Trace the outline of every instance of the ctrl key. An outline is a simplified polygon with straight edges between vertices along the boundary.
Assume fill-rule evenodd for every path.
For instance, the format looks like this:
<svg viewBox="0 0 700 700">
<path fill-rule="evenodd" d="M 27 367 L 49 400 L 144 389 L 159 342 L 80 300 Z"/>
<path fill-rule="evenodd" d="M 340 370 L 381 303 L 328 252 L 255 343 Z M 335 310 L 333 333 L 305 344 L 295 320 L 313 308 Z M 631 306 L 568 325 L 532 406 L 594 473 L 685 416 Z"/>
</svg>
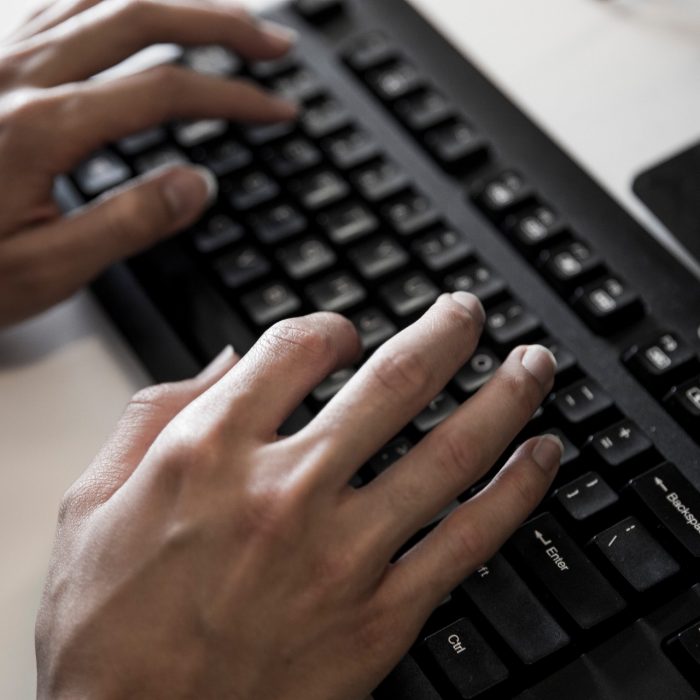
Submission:
<svg viewBox="0 0 700 700">
<path fill-rule="evenodd" d="M 431 662 L 435 664 L 453 687 L 459 697 L 467 700 L 475 698 L 506 680 L 510 674 L 505 666 L 468 619 L 462 618 L 429 637 L 423 643 L 423 650 Z"/>
</svg>

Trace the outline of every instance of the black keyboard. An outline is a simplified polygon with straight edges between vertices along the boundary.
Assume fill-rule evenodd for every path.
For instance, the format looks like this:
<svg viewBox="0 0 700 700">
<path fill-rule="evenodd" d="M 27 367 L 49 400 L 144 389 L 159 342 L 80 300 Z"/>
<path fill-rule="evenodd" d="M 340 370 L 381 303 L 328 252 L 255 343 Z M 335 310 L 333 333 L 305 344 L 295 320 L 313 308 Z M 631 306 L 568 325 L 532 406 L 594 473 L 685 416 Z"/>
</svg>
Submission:
<svg viewBox="0 0 700 700">
<path fill-rule="evenodd" d="M 181 60 L 191 68 L 221 75 L 246 75 L 305 105 L 299 123 L 244 127 L 217 120 L 172 124 L 127 138 L 89 159 L 59 186 L 66 204 L 79 204 L 128 179 L 163 164 L 192 161 L 206 165 L 220 177 L 220 200 L 193 229 L 109 271 L 93 288 L 156 380 L 178 379 L 195 373 L 228 342 L 244 353 L 268 326 L 286 317 L 323 309 L 345 314 L 357 325 L 367 355 L 424 311 L 442 291 L 469 290 L 482 298 L 488 317 L 481 346 L 443 393 L 355 476 L 358 487 L 372 480 L 484 384 L 514 345 L 537 340 L 551 348 L 560 362 L 555 389 L 523 435 L 548 432 L 560 435 L 566 447 L 561 472 L 549 497 L 495 558 L 467 579 L 432 616 L 409 653 L 376 692 L 376 699 L 530 698 L 688 700 L 700 692 L 700 339 L 700 284 L 645 232 L 577 166 L 403 0 L 299 0 L 270 14 L 301 31 L 299 49 L 280 61 L 249 65 L 219 46 L 186 50 Z M 294 431 L 340 390 L 355 370 L 338 372 L 317 388 L 287 426 Z"/>
</svg>

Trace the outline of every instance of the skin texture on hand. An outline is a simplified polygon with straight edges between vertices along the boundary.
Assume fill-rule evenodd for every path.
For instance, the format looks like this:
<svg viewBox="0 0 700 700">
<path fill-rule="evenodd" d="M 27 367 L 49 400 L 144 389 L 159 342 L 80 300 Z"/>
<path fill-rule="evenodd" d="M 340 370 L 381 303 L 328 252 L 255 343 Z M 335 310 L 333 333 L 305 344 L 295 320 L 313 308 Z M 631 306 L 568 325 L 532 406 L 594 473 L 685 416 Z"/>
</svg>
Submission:
<svg viewBox="0 0 700 700">
<path fill-rule="evenodd" d="M 255 21 L 241 9 L 223 0 L 62 0 L 40 11 L 0 49 L 0 181 L 3 187 L 0 217 L 0 327 L 22 320 L 68 297 L 114 262 L 149 247 L 197 221 L 215 193 L 213 176 L 189 165 L 154 172 L 102 197 L 82 210 L 63 218 L 53 198 L 54 177 L 70 171 L 95 150 L 124 136 L 176 119 L 219 118 L 249 122 L 272 122 L 296 117 L 297 107 L 244 80 L 229 80 L 197 74 L 183 67 L 164 65 L 131 76 L 102 80 L 88 79 L 149 45 L 164 42 L 187 44 L 215 43 L 225 45 L 251 60 L 281 58 L 293 44 L 293 35 L 282 27 Z"/>
<path fill-rule="evenodd" d="M 490 558 L 545 494 L 558 468 L 562 446 L 551 437 L 533 438 L 520 447 L 490 484 L 451 514 L 395 562 L 395 552 L 459 494 L 483 477 L 520 431 L 552 386 L 555 364 L 550 352 L 538 346 L 516 348 L 488 384 L 395 464 L 364 488 L 348 486 L 351 476 L 435 396 L 476 348 L 485 315 L 476 297 L 460 292 L 442 296 L 423 318 L 382 346 L 307 427 L 291 437 L 279 437 L 277 429 L 305 396 L 330 373 L 357 360 L 361 347 L 354 327 L 343 317 L 325 313 L 275 324 L 242 360 L 225 353 L 204 375 L 185 384 L 156 387 L 136 396 L 105 450 L 66 495 L 61 508 L 55 553 L 36 627 L 40 698 L 179 698 L 253 700 L 363 700 L 407 651 L 431 611 L 464 578 Z"/>
</svg>

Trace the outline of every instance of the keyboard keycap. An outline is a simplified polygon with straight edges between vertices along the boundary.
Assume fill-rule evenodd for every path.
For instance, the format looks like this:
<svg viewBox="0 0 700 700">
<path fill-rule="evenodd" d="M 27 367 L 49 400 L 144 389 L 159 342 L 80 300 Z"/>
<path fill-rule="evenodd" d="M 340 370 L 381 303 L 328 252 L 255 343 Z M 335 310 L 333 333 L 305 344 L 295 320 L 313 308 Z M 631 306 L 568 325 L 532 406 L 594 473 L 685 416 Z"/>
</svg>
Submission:
<svg viewBox="0 0 700 700">
<path fill-rule="evenodd" d="M 180 59 L 182 64 L 195 71 L 202 74 L 217 77 L 230 77 L 238 73 L 242 66 L 241 59 L 224 47 L 215 45 L 209 45 L 190 48 L 185 51 Z"/>
<path fill-rule="evenodd" d="M 609 335 L 619 331 L 644 316 L 644 307 L 639 296 L 629 288 L 618 276 L 608 276 L 584 287 L 576 292 L 573 305 L 575 309 L 595 332 L 604 335 Z"/>
<path fill-rule="evenodd" d="M 660 522 L 682 552 L 696 560 L 700 558 L 700 493 L 680 472 L 675 466 L 669 463 L 664 463 L 632 481 L 629 488 L 636 498 L 655 519 Z"/>
<path fill-rule="evenodd" d="M 219 177 L 225 176 L 241 170 L 249 166 L 252 162 L 252 154 L 250 150 L 237 141 L 230 139 L 225 139 L 217 143 L 207 144 L 193 150 L 192 155 L 193 160 L 203 164 Z"/>
<path fill-rule="evenodd" d="M 414 427 L 421 433 L 426 433 L 430 431 L 449 417 L 458 408 L 458 404 L 455 399 L 445 392 L 443 392 L 430 402 L 430 403 L 413 421 Z"/>
<path fill-rule="evenodd" d="M 589 426 L 603 422 L 609 417 L 614 409 L 613 399 L 593 380 L 589 378 L 585 378 L 555 393 L 551 402 L 551 407 L 560 420 L 573 428 L 585 430 Z"/>
<path fill-rule="evenodd" d="M 348 252 L 348 256 L 362 277 L 369 280 L 377 279 L 406 265 L 410 259 L 408 254 L 398 243 L 387 236 L 379 236 L 357 246 Z"/>
<path fill-rule="evenodd" d="M 167 132 L 161 127 L 155 127 L 125 137 L 119 140 L 117 144 L 119 151 L 124 155 L 133 157 L 142 153 L 147 150 L 162 145 L 167 139 Z"/>
<path fill-rule="evenodd" d="M 480 347 L 475 352 L 470 359 L 457 373 L 454 378 L 454 381 L 461 391 L 468 395 L 475 393 L 482 386 L 494 375 L 501 363 L 499 358 L 490 348 Z"/>
<path fill-rule="evenodd" d="M 524 205 L 532 196 L 532 189 L 523 177 L 517 171 L 507 170 L 483 185 L 477 193 L 475 198 L 477 203 L 487 216 L 494 219 L 499 219 L 511 212 L 514 208 Z"/>
<path fill-rule="evenodd" d="M 351 368 L 346 368 L 338 371 L 326 378 L 312 393 L 314 399 L 320 403 L 325 403 L 335 396 L 350 380 L 355 375 L 355 370 Z"/>
<path fill-rule="evenodd" d="M 623 610 L 625 606 L 624 600 L 612 587 L 551 514 L 545 513 L 531 520 L 518 530 L 511 540 L 512 545 L 517 553 L 521 562 L 579 627 L 586 630 L 592 628 Z"/>
<path fill-rule="evenodd" d="M 255 249 L 249 246 L 237 249 L 217 259 L 215 263 L 215 268 L 223 283 L 231 289 L 236 289 L 265 275 L 270 271 L 270 265 L 266 258 Z"/>
<path fill-rule="evenodd" d="M 258 326 L 265 326 L 290 316 L 301 307 L 301 301 L 287 285 L 277 282 L 266 285 L 261 289 L 242 296 L 241 302 L 248 314 Z"/>
<path fill-rule="evenodd" d="M 570 467 L 571 464 L 576 462 L 580 456 L 580 451 L 568 436 L 560 428 L 554 427 L 549 427 L 538 431 L 544 434 L 552 434 L 559 438 L 564 446 L 564 452 L 560 461 L 561 471 L 560 469 L 560 474 L 565 475 L 569 472 L 565 467 Z"/>
<path fill-rule="evenodd" d="M 437 211 L 428 197 L 411 189 L 409 189 L 392 200 L 381 208 L 381 212 L 388 225 L 397 233 L 403 236 L 410 236 L 422 231 L 438 222 L 439 216 Z"/>
<path fill-rule="evenodd" d="M 262 158 L 275 175 L 280 178 L 285 178 L 294 176 L 317 165 L 321 162 L 322 156 L 318 148 L 305 138 L 301 137 L 294 137 L 279 142 L 263 150 Z"/>
<path fill-rule="evenodd" d="M 222 182 L 222 190 L 233 208 L 239 211 L 247 211 L 262 205 L 276 198 L 280 192 L 278 184 L 262 171 L 252 170 L 230 177 Z"/>
<path fill-rule="evenodd" d="M 697 621 L 673 637 L 669 642 L 669 652 L 673 654 L 674 660 L 700 693 L 700 621 Z"/>
<path fill-rule="evenodd" d="M 342 272 L 338 272 L 326 277 L 319 282 L 309 285 L 306 290 L 308 295 L 316 309 L 323 311 L 339 312 L 344 311 L 363 301 L 366 296 L 366 290 L 350 275 Z"/>
<path fill-rule="evenodd" d="M 266 244 L 275 244 L 303 232 L 307 227 L 308 223 L 306 218 L 293 206 L 287 203 L 280 202 L 250 217 L 249 222 L 258 240 Z"/>
<path fill-rule="evenodd" d="M 587 450 L 590 457 L 603 466 L 604 473 L 612 479 L 622 480 L 629 476 L 632 471 L 640 472 L 644 468 L 649 466 L 659 459 L 651 441 L 643 431 L 630 419 L 625 419 L 597 433 L 589 439 Z"/>
<path fill-rule="evenodd" d="M 374 308 L 370 308 L 355 315 L 351 319 L 358 331 L 363 347 L 365 351 L 372 351 L 378 347 L 398 332 L 396 325 L 381 311 Z"/>
<path fill-rule="evenodd" d="M 319 95 L 323 91 L 323 87 L 317 76 L 309 69 L 305 67 L 298 67 L 291 71 L 271 80 L 270 85 L 271 89 L 283 98 L 289 100 L 300 103 L 307 101 Z"/>
<path fill-rule="evenodd" d="M 364 72 L 390 60 L 395 57 L 396 53 L 394 46 L 392 45 L 386 35 L 379 31 L 372 31 L 361 36 L 353 40 L 346 51 L 344 55 L 346 61 L 356 72 Z"/>
<path fill-rule="evenodd" d="M 577 366 L 576 356 L 555 339 L 551 337 L 538 340 L 538 343 L 549 349 L 553 354 L 557 363 L 556 377 L 558 382 L 562 381 L 566 377 L 570 376 Z"/>
<path fill-rule="evenodd" d="M 495 307 L 488 313 L 486 321 L 486 333 L 491 340 L 499 349 L 506 351 L 517 345 L 521 344 L 536 336 L 540 328 L 540 323 L 538 318 L 526 309 L 518 302 L 514 300 L 509 300 Z"/>
<path fill-rule="evenodd" d="M 327 138 L 322 141 L 321 146 L 335 166 L 342 170 L 349 170 L 369 161 L 378 155 L 379 149 L 373 138 L 364 130 L 353 127 L 342 131 L 336 135 Z"/>
<path fill-rule="evenodd" d="M 649 533 L 635 517 L 629 517 L 593 538 L 593 545 L 629 588 L 638 593 L 642 593 L 665 581 L 678 573 L 680 569 L 678 564 Z"/>
<path fill-rule="evenodd" d="M 301 125 L 305 132 L 313 139 L 323 138 L 348 126 L 350 119 L 350 115 L 343 105 L 333 97 L 323 96 L 311 102 L 301 116 Z"/>
<path fill-rule="evenodd" d="M 600 256 L 586 243 L 576 240 L 572 240 L 542 252 L 539 258 L 539 263 L 545 276 L 557 288 L 565 292 L 573 291 L 576 287 L 600 273 L 603 268 Z"/>
<path fill-rule="evenodd" d="M 669 390 L 675 382 L 689 376 L 698 366 L 698 359 L 690 345 L 673 332 L 663 332 L 642 344 L 633 346 L 624 355 L 623 360 L 630 370 L 648 390 L 657 395 L 661 395 Z"/>
<path fill-rule="evenodd" d="M 552 208 L 545 204 L 538 204 L 519 213 L 509 216 L 504 223 L 504 229 L 514 242 L 530 255 L 545 245 L 549 245 L 563 234 L 564 228 L 558 215 Z"/>
<path fill-rule="evenodd" d="M 223 136 L 228 130 L 228 124 L 225 120 L 219 119 L 210 119 L 208 120 L 187 121 L 176 124 L 173 128 L 173 135 L 177 144 L 183 148 L 189 149 Z"/>
<path fill-rule="evenodd" d="M 131 176 L 131 171 L 125 162 L 115 154 L 109 151 L 100 151 L 81 164 L 75 171 L 75 179 L 82 192 L 89 196 L 94 196 L 113 188 L 127 181 Z"/>
<path fill-rule="evenodd" d="M 398 117 L 410 131 L 418 134 L 439 124 L 450 119 L 453 115 L 452 107 L 444 96 L 431 88 L 427 88 L 401 99 L 395 103 L 394 110 Z"/>
<path fill-rule="evenodd" d="M 414 242 L 412 249 L 426 267 L 435 272 L 441 271 L 461 262 L 473 253 L 473 248 L 464 234 L 450 229 L 440 229 L 423 236 Z"/>
<path fill-rule="evenodd" d="M 599 474 L 592 472 L 588 472 L 556 490 L 553 494 L 562 509 L 574 520 L 580 522 L 597 515 L 618 502 L 618 496 Z"/>
<path fill-rule="evenodd" d="M 445 288 L 449 291 L 466 291 L 475 294 L 485 306 L 501 296 L 506 290 L 506 285 L 503 279 L 485 265 L 477 262 L 466 266 L 449 275 L 445 279 Z"/>
<path fill-rule="evenodd" d="M 664 402 L 666 407 L 671 413 L 686 429 L 696 441 L 700 441 L 700 376 L 697 376 L 692 379 L 674 388 L 666 398 Z"/>
<path fill-rule="evenodd" d="M 193 229 L 192 239 L 196 250 L 204 255 L 217 252 L 225 247 L 238 241 L 243 237 L 244 233 L 243 227 L 226 214 L 217 214 L 206 218 Z"/>
<path fill-rule="evenodd" d="M 435 286 L 423 273 L 413 272 L 402 276 L 397 280 L 380 288 L 380 294 L 395 315 L 401 317 L 406 317 L 422 311 L 432 304 L 438 297 L 440 292 Z"/>
<path fill-rule="evenodd" d="M 388 103 L 405 96 L 421 87 L 424 81 L 416 68 L 405 60 L 396 60 L 385 66 L 370 71 L 366 76 L 367 84 L 379 99 Z"/>
<path fill-rule="evenodd" d="M 446 170 L 451 172 L 463 170 L 468 167 L 473 167 L 483 161 L 487 154 L 487 149 L 484 141 L 471 126 L 462 120 L 453 120 L 453 121 L 431 129 L 424 135 L 423 140 L 429 152 L 438 163 Z"/>
<path fill-rule="evenodd" d="M 330 240 L 339 245 L 343 245 L 364 237 L 376 231 L 379 226 L 379 220 L 365 205 L 355 200 L 351 200 L 330 209 L 318 217 L 318 223 Z"/>
<path fill-rule="evenodd" d="M 289 276 L 297 280 L 305 279 L 334 265 L 337 259 L 332 249 L 323 241 L 314 237 L 309 237 L 297 242 L 292 243 L 279 250 L 277 254 L 278 259 Z"/>
<path fill-rule="evenodd" d="M 542 660 L 568 645 L 570 638 L 544 607 L 502 555 L 498 554 L 465 580 L 460 587 L 479 611 L 524 664 L 530 665 Z"/>
<path fill-rule="evenodd" d="M 317 22 L 322 21 L 333 15 L 343 9 L 344 5 L 343 0 L 294 0 L 294 7 L 303 17 L 312 22 Z"/>
<path fill-rule="evenodd" d="M 352 180 L 362 196 L 370 202 L 379 202 L 396 194 L 407 187 L 409 183 L 407 175 L 394 162 L 383 159 L 379 159 L 363 167 L 352 173 Z"/>
<path fill-rule="evenodd" d="M 350 189 L 347 182 L 333 171 L 324 169 L 304 176 L 290 183 L 290 188 L 296 195 L 306 209 L 315 211 L 332 205 L 349 195 Z"/>
<path fill-rule="evenodd" d="M 179 149 L 174 146 L 166 145 L 150 151 L 141 155 L 134 160 L 134 168 L 138 174 L 143 174 L 167 167 L 188 164 L 189 160 L 185 154 Z"/>
<path fill-rule="evenodd" d="M 373 693 L 374 700 L 442 700 L 442 696 L 437 692 L 432 684 L 416 662 L 411 656 L 405 656 Z"/>
<path fill-rule="evenodd" d="M 277 140 L 284 138 L 293 134 L 295 130 L 295 122 L 276 122 L 267 124 L 253 124 L 243 128 L 242 131 L 243 136 L 249 144 L 256 146 L 262 146 Z"/>
</svg>

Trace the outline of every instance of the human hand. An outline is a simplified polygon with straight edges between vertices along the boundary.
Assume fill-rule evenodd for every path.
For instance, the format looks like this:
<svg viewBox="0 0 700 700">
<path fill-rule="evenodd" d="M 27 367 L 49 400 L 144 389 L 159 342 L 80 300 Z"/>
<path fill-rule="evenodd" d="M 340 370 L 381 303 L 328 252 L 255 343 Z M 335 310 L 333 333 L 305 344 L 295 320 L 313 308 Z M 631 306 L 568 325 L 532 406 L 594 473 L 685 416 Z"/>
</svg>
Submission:
<svg viewBox="0 0 700 700">
<path fill-rule="evenodd" d="M 221 118 L 253 122 L 268 122 L 294 118 L 297 108 L 247 82 L 201 75 L 182 67 L 163 65 L 128 77 L 97 81 L 88 79 L 153 43 L 171 42 L 181 44 L 222 43 L 249 60 L 275 59 L 283 55 L 292 45 L 291 34 L 277 25 L 256 22 L 246 12 L 223 0 L 63 0 L 40 12 L 0 51 L 0 181 L 3 189 L 0 216 L 0 327 L 21 320 L 69 296 L 113 262 L 148 247 L 197 220 L 215 192 L 216 181 L 202 168 L 180 166 L 151 174 L 69 216 L 63 218 L 52 195 L 55 176 L 72 170 L 81 160 L 106 143 L 172 119 Z"/>
<path fill-rule="evenodd" d="M 461 493 L 483 477 L 531 417 L 552 386 L 555 364 L 550 352 L 538 346 L 516 348 L 490 382 L 381 476 L 358 490 L 347 485 L 352 475 L 440 391 L 476 348 L 485 315 L 476 297 L 459 292 L 442 296 L 423 318 L 381 347 L 309 425 L 293 436 L 280 438 L 276 432 L 287 416 L 326 375 L 357 360 L 361 348 L 353 326 L 340 316 L 322 313 L 275 324 L 237 364 L 225 356 L 205 377 L 182 387 L 158 387 L 136 396 L 104 452 L 68 492 L 62 504 L 55 553 L 36 627 L 40 698 L 121 697 L 259 700 L 363 700 L 408 650 L 429 614 L 458 583 L 492 556 L 549 489 L 560 459 L 562 446 L 549 436 L 526 441 L 487 487 L 458 508 L 393 564 L 395 553 Z"/>
</svg>

